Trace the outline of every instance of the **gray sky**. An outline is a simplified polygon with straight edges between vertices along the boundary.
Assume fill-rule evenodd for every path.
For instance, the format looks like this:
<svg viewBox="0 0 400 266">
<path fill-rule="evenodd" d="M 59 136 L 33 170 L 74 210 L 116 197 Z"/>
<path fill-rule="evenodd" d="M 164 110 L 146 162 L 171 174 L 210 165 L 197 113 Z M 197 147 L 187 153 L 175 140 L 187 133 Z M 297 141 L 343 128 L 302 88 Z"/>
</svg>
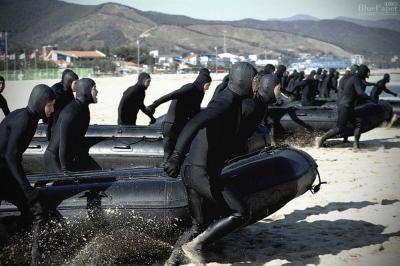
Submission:
<svg viewBox="0 0 400 266">
<path fill-rule="evenodd" d="M 114 2 L 119 3 L 145 11 L 156 11 L 169 14 L 185 15 L 190 17 L 209 20 L 236 20 L 246 18 L 251 18 L 264 20 L 274 18 L 284 18 L 299 14 L 305 14 L 324 19 L 334 18 L 338 16 L 342 16 L 369 19 L 398 18 L 400 14 L 400 2 L 397 0 L 329 0 L 232 0 L 111 0 L 107 1 L 103 0 L 63 0 L 67 2 L 88 5 L 95 5 L 108 2 Z"/>
</svg>

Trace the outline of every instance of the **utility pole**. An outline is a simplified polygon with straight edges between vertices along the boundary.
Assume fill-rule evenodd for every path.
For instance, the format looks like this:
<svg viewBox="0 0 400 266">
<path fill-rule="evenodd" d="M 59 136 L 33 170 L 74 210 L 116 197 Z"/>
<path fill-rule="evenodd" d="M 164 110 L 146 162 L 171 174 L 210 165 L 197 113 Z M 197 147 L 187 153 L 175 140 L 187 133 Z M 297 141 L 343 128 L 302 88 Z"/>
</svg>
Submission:
<svg viewBox="0 0 400 266">
<path fill-rule="evenodd" d="M 138 65 L 138 72 L 139 74 L 140 60 L 140 38 L 138 38 L 137 41 L 137 51 Z"/>
<path fill-rule="evenodd" d="M 8 42 L 7 38 L 8 36 L 8 32 L 6 29 L 5 34 L 5 72 L 6 80 L 8 80 Z"/>
<path fill-rule="evenodd" d="M 215 73 L 217 73 L 217 59 L 218 55 L 217 50 L 218 49 L 216 45 L 215 50 Z"/>
<path fill-rule="evenodd" d="M 223 33 L 223 38 L 224 36 L 223 43 L 223 53 L 227 53 L 226 46 L 226 30 L 224 30 Z"/>
</svg>

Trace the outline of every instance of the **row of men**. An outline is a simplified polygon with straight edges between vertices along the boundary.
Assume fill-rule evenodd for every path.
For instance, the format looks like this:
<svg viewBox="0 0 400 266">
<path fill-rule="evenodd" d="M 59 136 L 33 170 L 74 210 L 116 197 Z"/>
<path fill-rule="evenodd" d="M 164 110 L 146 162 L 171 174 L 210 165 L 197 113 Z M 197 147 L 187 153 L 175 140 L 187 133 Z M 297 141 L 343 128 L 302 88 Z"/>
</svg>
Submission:
<svg viewBox="0 0 400 266">
<path fill-rule="evenodd" d="M 119 121 L 123 122 L 123 114 L 134 118 L 139 109 L 146 113 L 154 122 L 153 114 L 157 106 L 167 101 L 172 100 L 163 128 L 165 151 L 164 170 L 170 177 L 176 177 L 180 173 L 188 192 L 190 208 L 193 219 L 193 226 L 185 236 L 186 241 L 194 239 L 181 247 L 186 253 L 200 259 L 201 247 L 231 232 L 245 224 L 250 218 L 251 214 L 242 196 L 221 179 L 221 172 L 227 160 L 243 153 L 245 144 L 248 138 L 263 120 L 269 104 L 275 103 L 279 99 L 282 87 L 282 82 L 286 67 L 281 65 L 268 73 L 260 73 L 250 64 L 241 62 L 232 66 L 229 74 L 217 88 L 212 99 L 204 110 L 199 109 L 205 91 L 210 86 L 211 78 L 208 69 L 202 69 L 194 82 L 187 84 L 178 90 L 162 97 L 146 108 L 143 104 L 146 90 L 150 84 L 152 78 L 146 73 L 140 73 L 137 84 L 125 92 L 119 107 Z M 0 123 L 0 164 L 1 176 L 5 183 L 1 188 L 1 199 L 5 199 L 17 205 L 22 212 L 33 216 L 37 222 L 44 219 L 46 211 L 41 203 L 38 191 L 30 186 L 21 164 L 22 156 L 33 136 L 40 118 L 49 121 L 50 144 L 45 154 L 45 164 L 59 171 L 68 171 L 74 156 L 74 148 L 79 147 L 88 127 L 90 116 L 88 105 L 97 102 L 97 93 L 95 81 L 86 78 L 80 79 L 70 70 L 64 72 L 61 82 L 51 88 L 45 85 L 34 86 L 27 107 L 12 112 Z M 342 96 L 338 104 L 339 115 L 338 125 L 344 121 L 353 122 L 354 104 L 359 98 L 370 99 L 364 92 L 369 71 L 367 66 L 361 65 L 356 73 L 349 77 L 344 85 Z M 211 201 L 225 209 L 230 210 L 229 214 L 212 223 L 207 218 L 207 212 L 202 203 L 204 199 Z M 141 95 L 133 112 L 129 113 L 125 108 L 133 108 L 127 100 L 133 92 Z M 69 95 L 70 100 L 62 109 L 58 94 Z M 63 156 L 60 152 L 64 149 L 68 151 Z M 52 118 L 56 102 L 56 111 Z"/>
<path fill-rule="evenodd" d="M 201 70 L 195 82 L 188 84 L 179 90 L 182 97 L 174 99 L 169 110 L 175 110 L 176 117 L 186 110 L 193 109 L 183 117 L 187 119 L 165 164 L 165 171 L 172 177 L 176 177 L 182 165 L 184 165 L 182 175 L 189 192 L 190 206 L 194 219 L 193 228 L 190 232 L 198 234 L 207 227 L 211 227 L 200 238 L 207 242 L 219 238 L 244 224 L 251 216 L 242 198 L 228 187 L 224 187 L 220 174 L 226 160 L 240 153 L 241 147 L 251 133 L 250 126 L 255 129 L 263 117 L 268 103 L 273 102 L 278 92 L 279 78 L 272 74 L 263 76 L 259 81 L 256 77 L 257 71 L 250 63 L 238 63 L 231 68 L 228 81 L 223 83 L 218 92 L 205 110 L 200 111 L 200 104 L 205 90 L 209 87 L 211 80 L 209 71 L 205 69 Z M 35 86 L 31 93 L 27 107 L 16 110 L 7 115 L 0 125 L 0 171 L 3 182 L 0 197 L 16 205 L 25 216 L 32 217 L 37 224 L 46 219 L 48 213 L 40 199 L 40 192 L 29 184 L 21 164 L 22 156 L 35 132 L 39 119 L 50 122 L 50 152 L 54 147 L 52 143 L 58 139 L 58 147 L 63 146 L 67 149 L 74 146 L 74 142 L 83 137 L 89 123 L 89 104 L 96 102 L 97 91 L 94 81 L 86 78 L 76 80 L 73 71 L 66 71 L 63 75 L 63 81 L 51 88 L 43 84 Z M 214 201 L 232 210 L 232 214 L 214 225 L 210 225 L 204 217 L 208 211 L 202 209 L 202 196 Z M 73 96 L 72 89 L 76 96 L 60 110 L 55 87 L 59 87 L 65 92 L 65 83 L 71 91 L 67 93 Z M 144 91 L 150 82 L 150 75 L 143 73 L 139 75 L 138 82 L 135 86 Z M 150 113 L 166 99 L 162 98 L 145 109 Z M 69 135 L 79 127 L 80 135 Z M 196 106 L 187 103 L 196 98 Z M 60 168 L 68 169 L 68 162 Z M 67 151 L 67 159 L 73 155 Z M 168 119 L 164 123 L 164 128 L 167 127 Z M 170 127 L 175 126 L 176 118 Z M 53 116 L 55 102 L 57 107 Z M 187 152 L 187 160 L 183 163 Z M 254 93 L 259 86 L 260 90 Z M 215 187 L 214 181 L 219 185 Z M 219 196 L 215 194 L 218 190 Z"/>
</svg>

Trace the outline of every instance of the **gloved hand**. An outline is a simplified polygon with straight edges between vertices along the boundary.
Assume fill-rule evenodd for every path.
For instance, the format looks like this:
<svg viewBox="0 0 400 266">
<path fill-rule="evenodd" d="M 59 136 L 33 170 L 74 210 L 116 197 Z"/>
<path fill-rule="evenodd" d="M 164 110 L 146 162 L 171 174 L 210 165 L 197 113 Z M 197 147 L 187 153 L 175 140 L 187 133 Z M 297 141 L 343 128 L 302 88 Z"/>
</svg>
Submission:
<svg viewBox="0 0 400 266">
<path fill-rule="evenodd" d="M 156 103 L 155 105 L 154 103 L 146 107 L 147 112 L 148 112 L 153 115 L 155 112 L 156 106 L 157 108 Z"/>
<path fill-rule="evenodd" d="M 164 167 L 164 171 L 171 177 L 177 178 L 176 177 L 178 176 L 181 164 L 182 158 L 182 157 L 179 152 L 175 151 L 174 151 L 169 158 Z"/>
<path fill-rule="evenodd" d="M 156 120 L 155 118 L 151 118 L 150 123 L 149 121 L 149 125 L 153 124 L 157 121 Z"/>
<path fill-rule="evenodd" d="M 397 97 L 399 95 L 396 93 L 394 93 L 394 96 Z"/>
<path fill-rule="evenodd" d="M 276 104 L 276 106 L 280 106 L 285 102 L 281 99 L 277 99 L 275 106 Z"/>
</svg>

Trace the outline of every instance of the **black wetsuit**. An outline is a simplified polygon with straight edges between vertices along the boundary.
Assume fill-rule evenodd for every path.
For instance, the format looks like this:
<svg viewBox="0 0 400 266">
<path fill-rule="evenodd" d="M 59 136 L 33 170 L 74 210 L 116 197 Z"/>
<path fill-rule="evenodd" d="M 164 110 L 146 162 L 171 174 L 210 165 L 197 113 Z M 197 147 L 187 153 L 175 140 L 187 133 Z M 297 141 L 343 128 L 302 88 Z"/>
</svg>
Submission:
<svg viewBox="0 0 400 266">
<path fill-rule="evenodd" d="M 274 88 L 279 84 L 279 79 L 274 75 L 270 74 L 266 74 L 261 77 L 259 90 L 256 93 L 253 98 L 247 98 L 243 100 L 242 105 L 242 120 L 243 120 L 241 128 L 239 132 L 239 139 L 236 146 L 237 146 L 239 152 L 235 155 L 241 155 L 245 144 L 240 144 L 239 141 L 240 140 L 245 141 L 249 138 L 264 121 L 268 111 L 268 106 L 276 102 L 277 100 L 274 92 Z"/>
<path fill-rule="evenodd" d="M 319 75 L 319 81 L 318 85 L 319 97 L 323 97 L 322 86 L 323 83 L 327 75 L 327 71 L 325 70 L 321 70 L 322 72 L 323 73 Z"/>
<path fill-rule="evenodd" d="M 201 103 L 204 97 L 204 85 L 211 82 L 211 78 L 209 74 L 205 72 L 200 72 L 194 83 L 189 83 L 174 91 L 158 99 L 149 107 L 152 113 L 157 106 L 171 100 L 172 101 L 162 126 L 164 153 L 164 163 L 167 160 L 173 151 L 179 135 L 186 123 L 196 115 L 201 109 Z"/>
<path fill-rule="evenodd" d="M 202 244 L 207 244 L 231 232 L 247 222 L 250 216 L 248 208 L 241 195 L 237 193 L 235 189 L 224 183 L 220 176 L 225 160 L 230 158 L 235 149 L 235 145 L 242 122 L 242 102 L 244 98 L 249 97 L 252 93 L 251 89 L 252 80 L 256 74 L 256 70 L 249 63 L 237 63 L 231 67 L 228 89 L 223 90 L 208 106 L 191 120 L 182 131 L 176 145 L 175 150 L 166 164 L 165 170 L 169 175 L 176 176 L 184 154 L 189 150 L 188 156 L 183 164 L 181 174 L 188 193 L 191 213 L 200 228 L 209 225 L 204 223 L 207 210 L 202 210 L 202 199 L 206 199 L 215 204 L 228 210 L 231 215 L 221 219 L 212 225 L 200 235 Z"/>
<path fill-rule="evenodd" d="M 345 73 L 339 81 L 338 89 L 337 102 L 338 103 L 339 103 L 342 96 L 343 90 L 344 90 L 344 86 L 347 80 L 353 75 L 355 74 L 350 73 L 346 73 L 346 75 Z"/>
<path fill-rule="evenodd" d="M 46 117 L 45 112 L 45 105 L 56 98 L 51 88 L 46 85 L 41 84 L 34 87 L 31 93 L 28 104 L 26 108 L 19 109 L 12 112 L 4 118 L 0 125 L 0 179 L 2 183 L 0 187 L 0 201 L 4 199 L 16 205 L 21 212 L 26 215 L 29 209 L 35 219 L 40 219 L 43 211 L 39 200 L 39 194 L 37 190 L 32 188 L 25 175 L 22 165 L 22 156 L 32 139 L 36 130 L 38 121 Z"/>
<path fill-rule="evenodd" d="M 333 86 L 333 73 L 331 70 L 328 75 L 326 75 L 322 81 L 320 88 L 320 97 L 325 98 L 329 98 L 331 94 L 331 90 L 337 91 L 336 90 Z"/>
<path fill-rule="evenodd" d="M 94 102 L 91 93 L 92 89 L 95 85 L 94 81 L 90 79 L 84 78 L 77 82 L 76 87 L 76 99 L 68 104 L 61 112 L 54 128 L 52 137 L 46 150 L 44 156 L 44 162 L 47 173 L 55 173 L 78 170 L 77 162 L 79 157 L 83 157 L 84 143 L 84 138 L 90 122 L 90 117 L 89 104 Z"/>
<path fill-rule="evenodd" d="M 3 95 L 0 94 L 0 107 L 2 110 L 5 116 L 7 116 L 10 112 L 7 102 Z"/>
<path fill-rule="evenodd" d="M 63 108 L 69 103 L 75 99 L 72 89 L 72 82 L 80 78 L 70 69 L 65 69 L 62 74 L 62 80 L 51 87 L 56 96 L 55 110 L 54 114 L 51 119 L 48 120 L 47 136 L 50 141 L 51 138 L 51 134 L 57 122 L 59 116 Z"/>
<path fill-rule="evenodd" d="M 320 145 L 322 145 L 325 140 L 332 137 L 344 132 L 346 128 L 348 122 L 352 123 L 355 127 L 354 134 L 355 141 L 355 145 L 358 147 L 359 140 L 361 135 L 361 120 L 355 117 L 355 113 L 354 109 L 356 105 L 358 100 L 370 100 L 370 97 L 365 93 L 365 89 L 366 85 L 365 78 L 368 76 L 369 70 L 366 66 L 362 65 L 359 70 L 357 74 L 352 76 L 345 82 L 343 91 L 342 96 L 338 105 L 338 116 L 337 123 L 335 128 L 329 131 L 321 138 Z"/>
<path fill-rule="evenodd" d="M 384 79 L 378 81 L 371 91 L 370 96 L 373 101 L 377 103 L 379 101 L 379 97 L 380 95 L 383 91 L 394 96 L 397 96 L 397 94 L 386 88 L 386 84 L 387 82 L 388 84 L 389 80 L 384 78 Z"/>
<path fill-rule="evenodd" d="M 144 83 L 146 79 L 150 79 L 150 75 L 146 73 L 140 73 L 138 78 L 138 82 L 133 86 L 130 87 L 124 92 L 118 107 L 118 125 L 136 125 L 136 121 L 138 112 L 140 110 L 147 115 L 151 120 L 150 124 L 156 121 L 152 114 L 147 110 L 144 104 L 145 92 L 146 88 Z"/>
<path fill-rule="evenodd" d="M 222 91 L 227 87 L 229 79 L 229 75 L 226 75 L 223 79 L 221 83 L 216 87 L 213 95 L 211 99 L 213 99 Z"/>
<path fill-rule="evenodd" d="M 303 81 L 304 81 L 304 71 L 301 71 L 298 75 L 296 79 L 292 79 L 291 90 L 292 97 L 291 97 L 293 101 L 298 100 L 300 100 L 301 96 L 301 93 L 305 84 Z"/>
<path fill-rule="evenodd" d="M 307 79 L 301 81 L 297 83 L 293 90 L 296 91 L 301 89 L 301 102 L 302 106 L 313 106 L 315 103 L 316 90 L 318 85 L 318 81 L 314 79 L 315 71 L 312 71 L 307 78 Z"/>
</svg>

